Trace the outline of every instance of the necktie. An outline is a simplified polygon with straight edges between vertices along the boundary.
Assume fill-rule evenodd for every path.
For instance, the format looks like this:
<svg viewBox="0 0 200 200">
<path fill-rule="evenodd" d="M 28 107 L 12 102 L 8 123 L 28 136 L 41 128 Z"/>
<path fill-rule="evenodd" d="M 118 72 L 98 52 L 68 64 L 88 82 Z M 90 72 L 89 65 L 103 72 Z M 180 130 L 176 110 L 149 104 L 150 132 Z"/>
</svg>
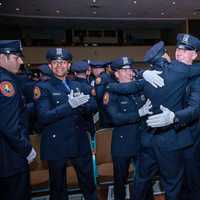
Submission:
<svg viewBox="0 0 200 200">
<path fill-rule="evenodd" d="M 62 81 L 66 89 L 70 92 L 70 88 L 64 79 L 63 81 Z"/>
</svg>

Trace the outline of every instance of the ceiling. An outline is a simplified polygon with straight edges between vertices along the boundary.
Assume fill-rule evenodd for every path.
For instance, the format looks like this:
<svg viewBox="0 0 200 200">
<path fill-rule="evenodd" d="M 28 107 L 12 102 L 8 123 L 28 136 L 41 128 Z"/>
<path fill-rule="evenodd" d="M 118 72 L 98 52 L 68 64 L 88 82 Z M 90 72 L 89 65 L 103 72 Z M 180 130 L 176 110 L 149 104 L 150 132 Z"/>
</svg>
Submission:
<svg viewBox="0 0 200 200">
<path fill-rule="evenodd" d="M 48 0 L 0 0 L 0 24 L 19 24 L 36 26 L 39 25 L 59 25 L 71 27 L 89 26 L 97 27 L 100 26 L 129 26 L 131 21 L 135 26 L 156 26 L 156 24 L 164 26 L 176 26 L 179 22 L 189 18 L 200 19 L 200 0 L 122 0 L 54 0 L 56 1 Z"/>
</svg>

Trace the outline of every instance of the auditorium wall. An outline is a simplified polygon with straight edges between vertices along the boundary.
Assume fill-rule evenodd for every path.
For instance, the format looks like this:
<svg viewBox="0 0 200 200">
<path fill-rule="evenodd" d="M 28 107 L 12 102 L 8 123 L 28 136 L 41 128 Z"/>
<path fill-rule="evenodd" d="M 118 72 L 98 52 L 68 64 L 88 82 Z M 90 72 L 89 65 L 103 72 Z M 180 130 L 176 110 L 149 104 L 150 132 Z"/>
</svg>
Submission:
<svg viewBox="0 0 200 200">
<path fill-rule="evenodd" d="M 98 60 L 111 60 L 117 57 L 124 56 L 128 56 L 132 57 L 135 61 L 142 61 L 143 59 L 144 54 L 150 46 L 121 46 L 119 47 L 115 46 L 109 47 L 111 46 L 107 47 L 63 47 L 68 49 L 73 55 L 73 60 L 85 59 Z M 35 64 L 46 63 L 46 59 L 45 58 L 46 52 L 49 47 L 24 47 L 24 59 L 25 63 Z M 175 46 L 167 46 L 167 50 L 171 57 L 173 57 L 174 56 Z"/>
</svg>

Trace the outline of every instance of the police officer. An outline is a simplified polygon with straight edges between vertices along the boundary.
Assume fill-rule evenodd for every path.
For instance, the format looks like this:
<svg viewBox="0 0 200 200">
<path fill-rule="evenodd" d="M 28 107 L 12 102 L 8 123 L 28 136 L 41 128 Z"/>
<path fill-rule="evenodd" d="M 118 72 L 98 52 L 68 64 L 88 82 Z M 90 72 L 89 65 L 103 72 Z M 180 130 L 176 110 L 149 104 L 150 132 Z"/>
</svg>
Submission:
<svg viewBox="0 0 200 200">
<path fill-rule="evenodd" d="M 41 73 L 40 80 L 46 80 L 51 78 L 52 74 L 52 72 L 49 67 L 48 64 L 43 64 L 38 67 Z"/>
<path fill-rule="evenodd" d="M 1 157 L 0 166 L 0 199 L 5 200 L 9 200 L 13 199 L 20 200 L 26 200 L 30 199 L 29 190 L 30 183 L 29 178 L 29 168 L 28 164 L 35 158 L 36 154 L 35 150 L 32 147 L 28 140 L 28 131 L 26 128 L 24 120 L 24 104 L 22 98 L 22 92 L 15 75 L 18 71 L 21 64 L 23 64 L 22 57 L 22 51 L 21 42 L 18 40 L 6 40 L 0 41 L 0 105 L 1 109 L 0 116 L 1 114 L 0 129 L 0 159 Z"/>
<path fill-rule="evenodd" d="M 87 160 L 88 163 L 83 162 L 80 157 L 80 140 L 79 138 L 81 134 L 85 134 L 79 125 L 80 115 L 85 112 L 89 112 L 95 108 L 96 110 L 96 104 L 89 95 L 85 95 L 87 92 L 85 88 L 78 82 L 69 80 L 66 78 L 71 64 L 72 55 L 66 50 L 61 48 L 48 49 L 47 55 L 47 59 L 49 63 L 49 66 L 52 71 L 53 75 L 49 80 L 39 83 L 37 87 L 34 90 L 34 94 L 37 106 L 38 118 L 42 125 L 43 126 L 41 142 L 41 159 L 49 161 L 48 162 L 50 181 L 50 200 L 63 200 L 67 199 L 66 188 L 66 170 L 67 162 L 69 159 L 75 168 L 79 182 L 80 187 L 83 193 L 85 199 L 91 200 L 96 199 L 96 189 L 87 176 L 89 171 L 86 167 L 92 168 Z"/>
<path fill-rule="evenodd" d="M 132 162 L 135 164 L 139 148 L 139 144 L 140 130 L 139 128 L 140 124 L 140 118 L 148 114 L 153 114 L 150 110 L 152 106 L 150 100 L 145 101 L 144 95 L 141 96 L 143 97 L 141 100 L 139 93 L 134 95 L 125 95 L 115 92 L 106 92 L 104 95 L 104 105 L 111 119 L 114 126 L 112 138 L 112 155 L 114 174 L 114 196 L 115 200 L 125 200 L 125 185 L 127 181 L 129 173 L 129 167 Z M 127 83 L 133 81 L 135 75 L 133 69 L 133 63 L 131 59 L 127 57 L 122 57 L 115 60 L 111 63 L 112 69 L 115 71 L 114 74 L 119 83 Z"/>
<path fill-rule="evenodd" d="M 179 198 L 181 185 L 182 185 L 184 168 L 182 157 L 181 150 L 191 145 L 193 141 L 193 139 L 188 128 L 181 130 L 180 134 L 176 134 L 176 130 L 172 127 L 166 124 L 166 128 L 147 129 L 145 132 L 141 133 L 141 142 L 142 146 L 139 158 L 139 165 L 137 172 L 135 190 L 135 199 L 145 199 L 148 195 L 146 191 L 150 184 L 150 181 L 152 177 L 159 169 L 161 181 L 166 193 L 166 198 L 175 200 Z M 155 89 L 145 81 L 143 87 L 144 93 L 152 102 L 154 114 L 164 110 L 168 107 L 176 112 L 181 108 L 186 85 L 187 85 L 189 77 L 191 77 L 199 74 L 199 69 L 194 67 L 188 68 L 189 66 L 176 60 L 168 63 L 166 59 L 162 57 L 164 45 L 161 42 L 152 47 L 145 56 L 145 59 L 153 63 L 156 69 L 160 69 L 164 72 L 160 75 L 164 78 L 166 86 L 162 88 Z M 168 120 L 172 120 L 171 114 Z M 131 89 L 126 86 L 126 90 Z M 169 164 L 169 159 L 172 162 Z M 120 88 L 116 89 L 120 91 Z"/>
<path fill-rule="evenodd" d="M 101 61 L 91 61 L 90 64 L 92 71 L 92 73 L 95 77 L 95 84 L 94 84 L 96 92 L 96 97 L 98 105 L 99 115 L 99 124 L 100 128 L 105 128 L 112 127 L 112 124 L 105 110 L 104 111 L 103 101 L 103 97 L 105 90 L 106 87 L 108 83 L 113 82 L 115 81 L 113 75 L 106 72 L 107 62 Z"/>
<path fill-rule="evenodd" d="M 97 103 L 96 105 L 96 110 L 95 107 L 91 111 L 91 112 L 87 111 L 83 112 L 80 116 L 79 122 L 79 126 L 80 126 L 82 131 L 80 135 L 79 134 L 80 146 L 80 157 L 83 163 L 83 165 L 85 169 L 85 171 L 87 170 L 88 183 L 89 181 L 91 186 L 91 187 L 95 188 L 95 179 L 97 175 L 96 168 L 95 152 L 96 148 L 95 134 L 96 130 L 93 117 L 94 117 L 94 115 L 97 111 Z M 87 61 L 78 61 L 74 63 L 73 63 L 71 67 L 71 72 L 75 73 L 74 74 L 74 80 L 80 83 L 83 87 L 87 89 L 87 93 L 85 93 L 91 96 L 89 97 L 93 100 L 95 106 L 96 98 L 96 93 L 94 87 L 91 86 L 88 79 L 90 75 L 90 67 Z M 93 168 L 90 167 L 93 165 Z M 92 148 L 92 153 L 91 151 Z"/>
<path fill-rule="evenodd" d="M 93 97 L 95 101 L 96 99 L 96 93 L 95 88 L 91 86 L 88 79 L 89 79 L 90 73 L 90 67 L 88 63 L 89 62 L 84 61 L 78 61 L 74 63 L 73 63 L 71 67 L 71 72 L 73 72 L 75 77 L 74 76 L 74 80 L 82 84 L 86 88 L 88 88 L 89 94 L 92 99 Z M 86 132 L 90 133 L 90 134 L 93 138 L 95 135 L 95 125 L 93 119 L 94 112 L 92 113 L 86 113 L 85 111 L 83 118 L 83 125 L 80 127 L 83 127 L 85 131 Z M 97 110 L 98 109 L 94 110 L 96 112 Z"/>
<path fill-rule="evenodd" d="M 155 127 L 164 127 L 168 124 L 174 124 L 177 131 L 185 128 L 189 126 L 194 140 L 192 145 L 184 149 L 183 150 L 184 161 L 185 171 L 185 180 L 184 185 L 185 187 L 182 192 L 182 199 L 186 199 L 195 200 L 199 199 L 200 193 L 200 185 L 199 181 L 200 177 L 200 165 L 199 154 L 200 146 L 199 127 L 198 122 L 199 124 L 200 102 L 200 78 L 198 77 L 189 82 L 189 83 L 186 89 L 186 95 L 184 99 L 184 109 L 174 112 L 170 111 L 169 109 L 165 109 L 162 114 L 157 115 L 150 118 L 148 122 L 150 126 Z M 186 34 L 178 34 L 177 39 L 177 46 L 175 55 L 177 60 L 188 65 L 190 68 L 193 62 L 196 57 L 199 50 L 200 44 L 199 39 L 193 36 Z M 198 63 L 192 65 L 198 68 L 200 67 Z"/>
</svg>

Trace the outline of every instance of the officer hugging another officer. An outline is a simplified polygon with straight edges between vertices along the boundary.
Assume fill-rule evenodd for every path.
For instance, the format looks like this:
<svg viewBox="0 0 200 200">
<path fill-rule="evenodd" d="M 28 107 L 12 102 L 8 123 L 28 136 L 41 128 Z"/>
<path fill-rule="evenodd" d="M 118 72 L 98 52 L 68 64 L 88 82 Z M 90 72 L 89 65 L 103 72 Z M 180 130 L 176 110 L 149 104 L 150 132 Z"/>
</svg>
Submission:
<svg viewBox="0 0 200 200">
<path fill-rule="evenodd" d="M 93 117 L 100 113 L 100 127 L 113 127 L 112 136 L 111 152 L 113 164 L 114 182 L 114 192 L 115 200 L 125 200 L 125 188 L 130 172 L 130 166 L 134 164 L 134 178 L 130 200 L 153 200 L 152 180 L 155 176 L 159 178 L 165 193 L 165 200 L 200 200 L 200 131 L 199 127 L 200 101 L 200 63 L 192 63 L 197 57 L 200 47 L 200 40 L 192 35 L 182 33 L 177 35 L 177 43 L 175 53 L 175 59 L 171 59 L 167 53 L 164 41 L 160 41 L 154 45 L 145 53 L 144 61 L 152 67 L 148 70 L 136 70 L 134 61 L 126 55 L 110 62 L 81 60 L 72 64 L 72 55 L 68 50 L 61 48 L 49 48 L 46 55 L 47 63 L 43 69 L 49 76 L 34 83 L 32 108 L 37 116 L 41 134 L 40 153 L 40 158 L 48 163 L 50 195 L 50 200 L 68 200 L 66 167 L 72 165 L 76 172 L 81 192 L 86 200 L 97 200 L 95 161 L 92 159 L 91 140 L 94 144 L 96 128 Z M 27 117 L 28 107 L 24 99 L 22 90 L 23 84 L 19 84 L 16 76 L 23 61 L 21 42 L 17 40 L 0 41 L 0 103 L 1 108 L 0 135 L 0 200 L 30 200 L 29 164 L 35 159 L 36 153 L 29 141 L 29 135 Z"/>
</svg>

